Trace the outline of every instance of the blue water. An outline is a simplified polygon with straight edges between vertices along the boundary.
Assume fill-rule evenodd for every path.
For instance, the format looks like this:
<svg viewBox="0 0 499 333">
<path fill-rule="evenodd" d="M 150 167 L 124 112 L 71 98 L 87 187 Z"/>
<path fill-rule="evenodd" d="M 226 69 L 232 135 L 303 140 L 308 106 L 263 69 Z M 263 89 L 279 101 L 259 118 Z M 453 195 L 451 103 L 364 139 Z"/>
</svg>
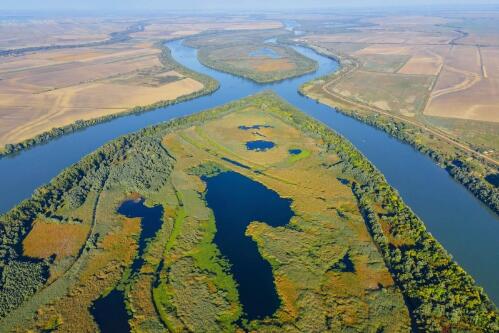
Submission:
<svg viewBox="0 0 499 333">
<path fill-rule="evenodd" d="M 211 95 L 142 114 L 123 117 L 64 136 L 11 157 L 0 159 L 0 212 L 5 212 L 23 199 L 28 198 L 36 188 L 46 183 L 63 169 L 71 165 L 109 140 L 153 124 L 190 114 L 269 89 L 273 90 L 284 99 L 347 138 L 384 174 L 390 184 L 397 189 L 405 201 L 424 221 L 428 229 L 489 294 L 495 302 L 499 302 L 499 243 L 496 238 L 499 233 L 499 218 L 429 158 L 383 132 L 300 95 L 297 90 L 303 83 L 338 70 L 338 63 L 304 47 L 294 47 L 297 51 L 318 62 L 318 71 L 298 77 L 270 84 L 261 84 L 205 67 L 197 60 L 197 50 L 182 45 L 182 39 L 166 43 L 172 49 L 172 56 L 179 62 L 193 70 L 209 75 L 220 82 L 221 88 Z"/>
<path fill-rule="evenodd" d="M 259 152 L 263 152 L 273 148 L 275 147 L 275 143 L 270 141 L 262 140 L 256 140 L 254 141 L 249 141 L 245 144 L 247 149 Z"/>
<path fill-rule="evenodd" d="M 105 333 L 112 333 L 119 332 L 121 333 L 130 332 L 131 329 L 128 322 L 130 316 L 127 312 L 124 304 L 125 300 L 123 291 L 115 289 L 105 296 L 96 300 L 91 307 L 90 311 L 100 329 L 100 332 Z"/>
<path fill-rule="evenodd" d="M 291 149 L 287 152 L 289 152 L 289 154 L 294 155 L 298 155 L 303 151 L 300 149 Z"/>
<path fill-rule="evenodd" d="M 137 200 L 128 200 L 122 203 L 118 210 L 118 213 L 129 218 L 141 218 L 141 232 L 138 241 L 138 251 L 135 259 L 131 266 L 132 272 L 139 272 L 144 262 L 143 255 L 149 241 L 154 237 L 161 227 L 163 223 L 162 216 L 163 218 L 163 207 L 159 205 L 152 207 L 148 207 L 144 205 L 144 199 Z"/>
<path fill-rule="evenodd" d="M 255 124 L 257 125 L 245 126 L 247 125 L 242 125 L 238 127 L 239 129 L 244 130 L 249 130 L 254 129 L 258 130 L 262 128 L 272 128 L 272 126 L 270 125 L 263 125 Z"/>
<path fill-rule="evenodd" d="M 225 172 L 212 177 L 203 178 L 207 185 L 206 200 L 208 205 L 213 211 L 215 218 L 217 229 L 214 240 L 224 257 L 228 259 L 231 265 L 231 271 L 238 284 L 239 298 L 247 320 L 260 319 L 273 314 L 279 307 L 280 301 L 275 288 L 271 266 L 260 254 L 256 243 L 249 237 L 245 236 L 247 226 L 252 222 L 256 221 L 263 222 L 274 227 L 286 225 L 294 214 L 290 208 L 291 200 L 280 198 L 278 194 L 259 183 L 236 172 Z"/>
</svg>

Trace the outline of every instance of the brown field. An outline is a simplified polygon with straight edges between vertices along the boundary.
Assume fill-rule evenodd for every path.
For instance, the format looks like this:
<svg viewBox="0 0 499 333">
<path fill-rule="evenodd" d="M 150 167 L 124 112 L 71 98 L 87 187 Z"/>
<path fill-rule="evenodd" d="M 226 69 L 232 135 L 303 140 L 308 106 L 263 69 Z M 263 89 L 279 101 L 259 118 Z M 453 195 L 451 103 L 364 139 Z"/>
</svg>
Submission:
<svg viewBox="0 0 499 333">
<path fill-rule="evenodd" d="M 351 99 L 366 103 L 387 111 L 392 111 L 401 113 L 405 115 L 412 116 L 419 112 L 423 106 L 428 93 L 428 88 L 432 85 L 433 77 L 429 76 L 423 76 L 383 73 L 356 71 L 356 72 L 342 80 L 331 88 L 334 92 Z"/>
<path fill-rule="evenodd" d="M 302 41 L 320 47 L 333 54 L 341 56 L 347 72 L 333 77 L 322 85 L 322 94 L 327 98 L 332 98 L 341 105 L 355 105 L 380 109 L 403 116 L 416 116 L 415 120 L 423 126 L 434 126 L 455 138 L 459 138 L 482 151 L 495 151 L 499 138 L 484 122 L 490 122 L 492 127 L 499 122 L 499 37 L 497 20 L 498 12 L 445 12 L 442 16 L 394 15 L 371 17 L 351 18 L 360 25 L 336 33 L 323 27 L 319 34 L 314 32 L 298 37 Z M 402 75 L 409 81 L 407 88 L 414 84 L 420 88 L 408 96 L 399 82 L 386 79 L 386 72 L 391 73 L 396 66 L 390 66 L 390 60 L 404 55 L 409 58 L 395 73 Z M 458 120 L 472 120 L 477 122 L 466 136 Z M 314 26 L 332 23 L 325 18 L 318 18 Z M 415 83 L 425 76 L 429 81 L 422 85 Z M 371 88 L 378 83 L 378 89 Z M 362 26 L 363 21 L 370 25 Z M 436 121 L 437 117 L 443 121 Z"/>
<path fill-rule="evenodd" d="M 287 59 L 257 59 L 248 61 L 251 67 L 260 72 L 273 72 L 277 70 L 282 71 L 291 70 L 296 68 L 296 65 Z"/>
<path fill-rule="evenodd" d="M 410 59 L 397 73 L 404 74 L 431 75 L 433 76 L 437 75 L 441 68 L 442 64 L 437 59 L 430 57 L 419 57 L 415 56 Z"/>
<path fill-rule="evenodd" d="M 204 85 L 194 80 L 183 76 L 164 67 L 158 59 L 159 50 L 145 45 L 123 44 L 123 45 L 65 50 L 58 50 L 25 55 L 18 57 L 7 57 L 8 61 L 0 65 L 0 117 L 2 124 L 0 131 L 0 145 L 18 142 L 53 128 L 70 124 L 77 120 L 85 120 L 120 112 L 136 106 L 145 106 L 163 100 L 170 100 L 202 89 Z"/>
<path fill-rule="evenodd" d="M 57 261 L 69 256 L 75 256 L 82 246 L 89 232 L 89 226 L 77 224 L 66 224 L 47 222 L 38 220 L 34 224 L 33 228 L 23 242 L 24 255 L 34 258 L 46 259 L 55 254 Z"/>
<path fill-rule="evenodd" d="M 445 117 L 476 120 L 494 122 L 499 122 L 499 79 L 490 79 L 486 80 L 481 80 L 466 89 L 450 92 L 431 99 L 429 106 L 425 111 L 425 114 L 433 116 Z"/>
<path fill-rule="evenodd" d="M 203 89 L 202 84 L 190 78 L 182 78 L 173 82 L 156 87 L 118 84 L 111 82 L 97 82 L 85 83 L 40 93 L 6 94 L 0 94 L 0 117 L 3 121 L 0 131 L 0 144 L 18 142 L 53 128 L 70 124 L 77 120 L 85 120 L 120 112 L 136 106 L 145 106 L 163 100 L 172 100 L 176 98 Z"/>
<path fill-rule="evenodd" d="M 138 38 L 155 39 L 175 38 L 198 34 L 199 33 L 208 30 L 237 30 L 274 29 L 282 27 L 282 23 L 278 21 L 253 21 L 242 18 L 237 20 L 233 19 L 218 20 L 198 18 L 200 17 L 188 18 L 177 19 L 155 22 L 147 26 L 143 32 L 134 33 L 133 36 Z"/>
<path fill-rule="evenodd" d="M 208 30 L 236 30 L 280 28 L 281 22 L 272 20 L 258 21 L 242 17 L 212 17 L 203 18 L 195 17 L 158 18 L 148 22 L 144 31 L 131 34 L 132 39 L 124 42 L 88 47 L 45 50 L 13 56 L 3 56 L 0 63 L 0 146 L 11 143 L 17 143 L 57 127 L 68 125 L 78 120 L 85 120 L 122 112 L 134 107 L 151 105 L 157 102 L 170 100 L 202 90 L 203 84 L 172 70 L 168 64 L 162 64 L 158 58 L 160 50 L 153 45 L 158 41 L 195 34 Z M 0 44 L 0 50 L 33 46 L 78 44 L 109 39 L 109 33 L 125 30 L 137 22 L 132 20 L 82 19 L 65 19 L 38 21 L 0 21 Z M 277 65 L 287 68 L 293 65 L 280 61 L 255 63 L 253 68 L 266 72 Z"/>
<path fill-rule="evenodd" d="M 497 57 L 499 53 L 497 48 L 479 48 L 472 46 L 459 46 L 452 49 L 437 82 L 425 111 L 426 115 L 432 116 L 495 122 L 499 122 L 499 64 Z"/>
<path fill-rule="evenodd" d="M 131 23 L 124 20 L 109 20 L 98 18 L 73 18 L 51 19 L 34 19 L 22 20 L 10 19 L 0 20 L 0 49 L 11 49 L 36 46 L 74 44 L 84 43 L 104 40 L 108 38 L 109 33 L 125 30 Z"/>
</svg>

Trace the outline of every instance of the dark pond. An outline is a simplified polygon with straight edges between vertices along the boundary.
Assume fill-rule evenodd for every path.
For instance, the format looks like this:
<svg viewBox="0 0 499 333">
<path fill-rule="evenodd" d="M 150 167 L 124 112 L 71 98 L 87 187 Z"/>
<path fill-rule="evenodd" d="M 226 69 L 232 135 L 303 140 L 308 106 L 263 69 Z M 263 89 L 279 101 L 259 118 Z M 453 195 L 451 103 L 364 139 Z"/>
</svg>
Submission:
<svg viewBox="0 0 499 333">
<path fill-rule="evenodd" d="M 301 153 L 303 151 L 300 149 L 292 149 L 288 150 L 289 154 L 293 155 L 297 155 Z"/>
<path fill-rule="evenodd" d="M 273 128 L 273 126 L 269 125 L 261 125 L 258 124 L 249 126 L 242 125 L 238 127 L 238 128 L 242 130 L 249 130 L 254 129 L 258 130 L 262 128 Z"/>
<path fill-rule="evenodd" d="M 108 332 L 113 333 L 130 332 L 130 327 L 128 322 L 129 316 L 124 305 L 124 296 L 123 291 L 117 290 L 115 289 L 105 296 L 96 300 L 93 304 L 90 310 L 91 313 L 99 327 L 100 331 L 104 333 Z"/>
<path fill-rule="evenodd" d="M 254 221 L 264 222 L 274 227 L 286 225 L 294 214 L 290 208 L 291 200 L 281 198 L 277 193 L 254 181 L 238 173 L 230 171 L 222 173 L 212 177 L 204 177 L 207 186 L 206 199 L 208 206 L 213 210 L 216 222 L 217 230 L 214 240 L 224 257 L 228 259 L 231 265 L 231 271 L 238 284 L 239 297 L 245 313 L 248 320 L 270 316 L 278 309 L 280 302 L 275 288 L 271 266 L 261 255 L 258 250 L 257 245 L 250 237 L 245 236 L 245 232 L 249 224 Z"/>
<path fill-rule="evenodd" d="M 252 150 L 260 152 L 266 151 L 275 147 L 275 143 L 271 142 L 272 141 L 261 140 L 257 140 L 255 141 L 250 141 L 246 142 L 246 147 L 248 150 Z"/>
<path fill-rule="evenodd" d="M 141 231 L 138 243 L 139 246 L 137 255 L 131 267 L 133 272 L 138 272 L 144 263 L 143 254 L 149 240 L 154 237 L 162 225 L 163 208 L 159 205 L 152 207 L 148 207 L 144 205 L 144 199 L 140 199 L 138 200 L 128 200 L 122 203 L 118 210 L 118 213 L 129 218 L 141 218 Z"/>
<path fill-rule="evenodd" d="M 129 218 L 141 218 L 141 231 L 138 242 L 138 253 L 131 266 L 132 274 L 137 274 L 144 263 L 143 254 L 149 240 L 156 235 L 157 231 L 161 228 L 162 222 L 163 210 L 162 206 L 146 207 L 142 198 L 137 200 L 126 200 L 118 209 L 118 213 Z M 126 310 L 123 291 L 115 289 L 107 295 L 96 300 L 93 304 L 90 310 L 102 333 L 125 332 L 130 332 L 130 327 L 128 323 L 129 316 Z"/>
<path fill-rule="evenodd" d="M 499 187 L 499 173 L 495 174 L 491 174 L 485 177 L 486 180 L 491 184 L 497 187 Z"/>
<path fill-rule="evenodd" d="M 265 57 L 274 59 L 278 59 L 282 57 L 274 50 L 270 48 L 260 48 L 260 49 L 250 52 L 249 55 L 251 57 Z"/>
</svg>

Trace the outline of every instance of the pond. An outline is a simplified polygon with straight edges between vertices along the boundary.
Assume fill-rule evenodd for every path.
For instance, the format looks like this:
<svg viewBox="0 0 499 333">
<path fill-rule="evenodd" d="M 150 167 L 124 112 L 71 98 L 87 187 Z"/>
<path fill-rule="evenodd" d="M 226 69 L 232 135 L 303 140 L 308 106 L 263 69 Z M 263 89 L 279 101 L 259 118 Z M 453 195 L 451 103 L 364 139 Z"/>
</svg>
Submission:
<svg viewBox="0 0 499 333">
<path fill-rule="evenodd" d="M 290 153 L 288 154 L 294 155 L 298 155 L 303 151 L 300 149 L 291 149 L 287 151 Z"/>
<path fill-rule="evenodd" d="M 258 130 L 264 128 L 273 128 L 273 126 L 269 125 L 265 125 L 255 124 L 257 125 L 245 126 L 247 125 L 242 125 L 238 127 L 239 129 L 244 130 Z"/>
<path fill-rule="evenodd" d="M 291 209 L 291 200 L 282 198 L 275 192 L 261 184 L 233 171 L 229 171 L 210 177 L 203 177 L 207 187 L 206 198 L 207 204 L 213 211 L 215 217 L 217 230 L 214 240 L 223 255 L 231 263 L 231 271 L 238 285 L 239 298 L 244 310 L 246 319 L 251 320 L 273 315 L 280 305 L 280 301 L 275 288 L 271 266 L 259 253 L 257 245 L 251 238 L 246 236 L 245 232 L 249 224 L 254 221 L 263 222 L 274 227 L 286 225 L 294 214 Z"/>
<path fill-rule="evenodd" d="M 260 140 L 256 140 L 254 141 L 250 141 L 246 142 L 246 148 L 249 150 L 257 151 L 258 152 L 262 152 L 266 151 L 275 147 L 275 143 L 271 142 L 272 141 Z"/>
<path fill-rule="evenodd" d="M 143 198 L 135 200 L 128 200 L 122 203 L 118 210 L 118 213 L 128 218 L 141 218 L 141 231 L 138 243 L 138 253 L 131 267 L 133 273 L 139 272 L 145 260 L 142 257 L 149 240 L 154 237 L 162 225 L 163 208 L 159 205 L 152 207 L 148 207 L 144 204 L 144 200 Z"/>
<path fill-rule="evenodd" d="M 105 333 L 108 332 L 130 332 L 130 327 L 128 321 L 130 317 L 126 310 L 124 302 L 125 300 L 123 292 L 115 289 L 105 296 L 96 300 L 90 309 L 90 311 L 96 322 L 101 332 Z"/>
</svg>

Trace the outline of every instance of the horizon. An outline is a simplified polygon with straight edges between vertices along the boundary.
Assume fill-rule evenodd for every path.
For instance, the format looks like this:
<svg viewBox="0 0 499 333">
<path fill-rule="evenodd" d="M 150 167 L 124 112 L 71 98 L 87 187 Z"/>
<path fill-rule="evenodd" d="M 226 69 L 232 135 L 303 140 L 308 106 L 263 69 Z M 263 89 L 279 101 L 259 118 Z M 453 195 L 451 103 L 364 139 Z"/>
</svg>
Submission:
<svg viewBox="0 0 499 333">
<path fill-rule="evenodd" d="M 172 12 L 190 12 L 194 10 L 200 14 L 207 12 L 226 11 L 233 13 L 243 10 L 253 12 L 269 11 L 324 10 L 394 9 L 401 9 L 405 8 L 417 10 L 454 10 L 475 8 L 475 9 L 495 7 L 499 5 L 499 0 L 488 0 L 477 3 L 468 0 L 452 1 L 445 0 L 427 1 L 429 0 L 419 1 L 408 0 L 404 1 L 352 0 L 346 3 L 339 1 L 330 1 L 314 0 L 310 1 L 294 0 L 285 1 L 281 0 L 269 2 L 262 0 L 255 0 L 251 1 L 245 0 L 236 3 L 226 0 L 209 1 L 185 0 L 181 3 L 171 3 L 158 0 L 150 0 L 139 3 L 130 0 L 118 1 L 103 1 L 92 0 L 77 3 L 60 0 L 54 0 L 41 2 L 33 0 L 16 1 L 12 0 L 6 0 L 0 9 L 0 13 L 11 12 L 36 12 L 45 13 L 49 11 L 58 13 L 63 12 L 91 12 L 98 11 L 122 13 L 134 12 L 138 13 L 159 12 L 163 13 Z"/>
</svg>

